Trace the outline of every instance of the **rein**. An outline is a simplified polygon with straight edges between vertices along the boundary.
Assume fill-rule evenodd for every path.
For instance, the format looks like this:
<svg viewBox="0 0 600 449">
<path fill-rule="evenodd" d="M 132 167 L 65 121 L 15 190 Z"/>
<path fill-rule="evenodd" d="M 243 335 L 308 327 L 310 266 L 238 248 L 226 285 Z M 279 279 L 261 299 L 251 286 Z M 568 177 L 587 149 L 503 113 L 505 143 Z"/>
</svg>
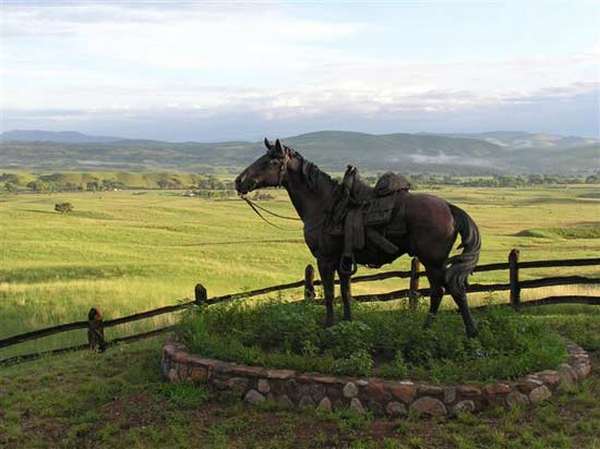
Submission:
<svg viewBox="0 0 600 449">
<path fill-rule="evenodd" d="M 244 200 L 259 217 L 268 224 L 278 229 L 286 231 L 292 231 L 292 229 L 286 229 L 279 226 L 273 223 L 266 218 L 260 211 L 261 210 L 269 214 L 278 218 L 297 221 L 301 221 L 301 219 L 297 217 L 291 217 L 278 214 L 267 209 L 259 205 L 251 200 L 245 196 L 239 197 Z"/>
</svg>

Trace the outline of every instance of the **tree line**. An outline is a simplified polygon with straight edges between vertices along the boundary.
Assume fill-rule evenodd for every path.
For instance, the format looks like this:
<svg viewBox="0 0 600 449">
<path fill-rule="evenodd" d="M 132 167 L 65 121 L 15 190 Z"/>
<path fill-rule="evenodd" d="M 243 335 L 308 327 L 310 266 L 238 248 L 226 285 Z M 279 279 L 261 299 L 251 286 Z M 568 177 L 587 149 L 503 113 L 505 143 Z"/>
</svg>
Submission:
<svg viewBox="0 0 600 449">
<path fill-rule="evenodd" d="M 494 175 L 483 177 L 465 177 L 445 175 L 435 175 L 419 174 L 411 175 L 409 178 L 413 187 L 424 185 L 441 185 L 471 187 L 520 187 L 550 185 L 581 184 L 600 184 L 600 170 L 596 173 L 585 177 L 541 174 L 517 175 Z"/>
<path fill-rule="evenodd" d="M 144 176 L 144 185 L 140 185 L 139 181 L 131 183 L 111 177 L 104 178 L 90 175 L 79 176 L 80 180 L 74 181 L 71 177 L 61 173 L 46 175 L 24 176 L 13 173 L 1 173 L 0 178 L 0 187 L 3 191 L 11 193 L 24 192 L 42 193 L 65 192 L 100 192 L 133 189 L 187 190 L 194 192 L 205 192 L 209 191 L 220 192 L 234 190 L 233 182 L 220 179 L 213 175 L 187 175 L 180 177 L 176 174 L 153 174 Z"/>
<path fill-rule="evenodd" d="M 75 181 L 63 173 L 57 173 L 46 175 L 25 176 L 13 173 L 1 173 L 0 178 L 0 191 L 11 193 L 25 192 L 42 193 L 65 192 L 98 192 L 134 189 L 186 190 L 192 196 L 215 198 L 227 197 L 234 193 L 233 181 L 223 179 L 211 174 L 188 174 L 184 175 L 161 173 L 144 175 L 145 184 L 141 186 L 118 179 L 116 175 L 112 177 L 103 177 L 86 174 L 79 176 L 79 180 Z M 414 188 L 430 185 L 442 185 L 472 187 L 520 187 L 542 185 L 586 184 L 600 184 L 600 169 L 597 172 L 586 177 L 540 174 L 518 175 L 493 175 L 481 177 L 472 177 L 416 173 L 409 176 L 410 181 Z M 370 175 L 363 178 L 370 184 L 374 184 L 379 176 Z"/>
</svg>

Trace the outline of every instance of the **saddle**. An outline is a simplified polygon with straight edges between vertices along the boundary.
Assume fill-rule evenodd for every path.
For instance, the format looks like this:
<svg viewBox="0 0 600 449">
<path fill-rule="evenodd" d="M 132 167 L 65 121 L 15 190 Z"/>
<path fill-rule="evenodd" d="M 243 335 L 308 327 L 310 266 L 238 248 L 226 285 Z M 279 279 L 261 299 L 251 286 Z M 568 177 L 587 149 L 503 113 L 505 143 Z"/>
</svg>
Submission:
<svg viewBox="0 0 600 449">
<path fill-rule="evenodd" d="M 369 186 L 361 180 L 357 168 L 353 166 L 348 166 L 341 184 L 341 193 L 332 212 L 332 233 L 344 236 L 344 248 L 340 263 L 340 272 L 346 274 L 355 274 L 357 266 L 354 257 L 354 251 L 365 249 L 366 242 L 387 254 L 396 254 L 400 249 L 386 237 L 398 236 L 406 234 L 406 227 L 405 220 L 394 219 L 400 214 L 404 217 L 404 204 L 401 198 L 411 187 L 407 179 L 401 175 L 390 172 L 383 174 L 378 180 L 374 188 Z"/>
</svg>

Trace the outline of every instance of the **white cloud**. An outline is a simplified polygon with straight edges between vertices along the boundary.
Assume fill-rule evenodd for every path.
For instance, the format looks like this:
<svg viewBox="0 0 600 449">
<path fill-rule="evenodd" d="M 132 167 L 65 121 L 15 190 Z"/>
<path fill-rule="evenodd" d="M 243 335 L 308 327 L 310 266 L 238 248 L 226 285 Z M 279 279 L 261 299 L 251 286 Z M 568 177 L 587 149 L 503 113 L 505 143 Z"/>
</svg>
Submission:
<svg viewBox="0 0 600 449">
<path fill-rule="evenodd" d="M 274 3 L 213 5 L 192 2 L 173 7 L 166 3 L 85 3 L 81 6 L 41 7 L 29 2 L 26 7 L 13 3 L 2 7 L 2 31 L 0 70 L 2 108 L 6 111 L 58 111 L 51 117 L 58 120 L 63 110 L 78 111 L 87 118 L 119 113 L 122 117 L 138 117 L 170 111 L 213 117 L 242 113 L 253 114 L 269 119 L 309 119 L 342 112 L 386 120 L 384 115 L 413 112 L 437 114 L 472 110 L 476 108 L 510 104 L 537 104 L 545 101 L 564 100 L 598 89 L 598 71 L 599 45 L 562 55 L 536 54 L 506 58 L 490 55 L 438 61 L 434 58 L 408 57 L 399 49 L 371 53 L 355 43 L 378 32 L 376 24 L 365 20 L 298 15 Z"/>
</svg>

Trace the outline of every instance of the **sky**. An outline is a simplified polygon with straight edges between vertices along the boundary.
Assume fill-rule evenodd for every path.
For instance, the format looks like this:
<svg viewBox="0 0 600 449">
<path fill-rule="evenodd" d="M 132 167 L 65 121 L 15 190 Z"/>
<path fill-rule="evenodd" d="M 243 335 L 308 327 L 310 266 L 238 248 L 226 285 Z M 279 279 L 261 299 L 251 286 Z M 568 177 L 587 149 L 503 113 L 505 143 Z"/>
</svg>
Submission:
<svg viewBox="0 0 600 449">
<path fill-rule="evenodd" d="M 181 141 L 253 140 L 267 136 L 287 136 L 325 129 L 348 130 L 373 133 L 410 132 L 478 132 L 496 130 L 514 130 L 600 137 L 600 6 L 594 1 L 473 1 L 251 1 L 56 1 L 0 0 L 0 130 L 21 129 L 74 130 L 90 134 Z"/>
</svg>

